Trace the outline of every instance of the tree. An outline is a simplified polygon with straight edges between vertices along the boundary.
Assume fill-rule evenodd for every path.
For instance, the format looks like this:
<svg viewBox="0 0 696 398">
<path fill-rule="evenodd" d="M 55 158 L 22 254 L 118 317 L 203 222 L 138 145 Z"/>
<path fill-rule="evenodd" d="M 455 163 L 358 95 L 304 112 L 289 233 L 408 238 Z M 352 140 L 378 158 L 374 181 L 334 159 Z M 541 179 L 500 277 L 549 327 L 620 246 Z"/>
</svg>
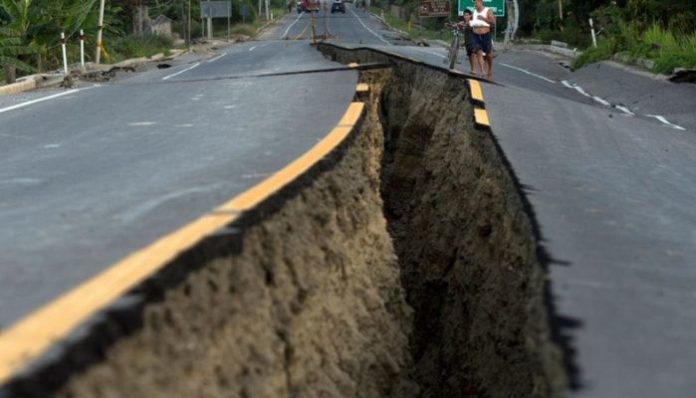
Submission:
<svg viewBox="0 0 696 398">
<path fill-rule="evenodd" d="M 20 60 L 18 57 L 23 55 L 32 54 L 32 49 L 26 46 L 23 46 L 19 34 L 7 28 L 0 27 L 0 65 L 14 64 L 19 70 L 26 72 L 31 72 L 35 69 L 30 65 Z"/>
<path fill-rule="evenodd" d="M 10 38 L 10 42 L 14 43 L 19 40 L 18 46 L 22 48 L 30 48 L 36 56 L 35 65 L 40 71 L 46 66 L 53 66 L 59 64 L 59 58 L 57 50 L 54 55 L 51 50 L 57 49 L 60 45 L 59 41 L 60 33 L 65 32 L 67 37 L 76 36 L 80 29 L 88 30 L 95 26 L 94 17 L 94 7 L 96 0 L 0 0 L 0 4 L 5 22 L 5 28 L 15 33 L 13 37 L 3 33 L 2 37 Z"/>
</svg>

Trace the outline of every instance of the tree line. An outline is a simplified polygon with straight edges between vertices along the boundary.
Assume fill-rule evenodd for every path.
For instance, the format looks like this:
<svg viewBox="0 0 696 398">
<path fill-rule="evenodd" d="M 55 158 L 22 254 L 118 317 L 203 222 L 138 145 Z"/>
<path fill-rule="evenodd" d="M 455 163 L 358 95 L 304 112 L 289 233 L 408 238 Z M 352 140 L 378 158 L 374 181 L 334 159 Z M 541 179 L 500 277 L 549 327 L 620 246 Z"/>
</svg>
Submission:
<svg viewBox="0 0 696 398">
<path fill-rule="evenodd" d="M 0 65 L 11 63 L 16 65 L 17 69 L 25 73 L 49 70 L 60 65 L 60 34 L 64 31 L 70 43 L 76 43 L 80 30 L 84 30 L 87 48 L 94 49 L 98 24 L 99 0 L 0 0 Z M 145 45 L 171 46 L 167 41 L 154 38 L 140 38 L 133 35 L 137 32 L 138 6 L 149 6 L 150 16 L 165 15 L 174 21 L 174 31 L 184 39 L 188 25 L 189 5 L 192 18 L 191 34 L 193 38 L 200 34 L 200 0 L 106 0 L 104 30 L 104 41 L 106 50 L 112 54 L 126 53 L 137 57 L 139 48 Z M 239 11 L 243 4 L 248 12 L 244 17 L 246 23 L 252 22 L 256 19 L 258 11 L 256 0 L 232 0 L 233 22 L 241 22 L 242 18 Z M 271 2 L 281 9 L 285 7 L 285 0 L 274 0 Z M 92 58 L 94 51 L 89 51 L 86 56 L 88 61 Z M 77 47 L 71 46 L 69 51 L 75 52 Z"/>
<path fill-rule="evenodd" d="M 519 0 L 520 8 L 520 29 L 523 34 L 544 38 L 556 37 L 570 43 L 584 47 L 589 45 L 590 35 L 589 17 L 593 19 L 599 29 L 611 34 L 621 24 L 632 26 L 636 31 L 645 31 L 656 25 L 677 35 L 687 35 L 696 32 L 696 2 L 692 0 Z"/>
</svg>

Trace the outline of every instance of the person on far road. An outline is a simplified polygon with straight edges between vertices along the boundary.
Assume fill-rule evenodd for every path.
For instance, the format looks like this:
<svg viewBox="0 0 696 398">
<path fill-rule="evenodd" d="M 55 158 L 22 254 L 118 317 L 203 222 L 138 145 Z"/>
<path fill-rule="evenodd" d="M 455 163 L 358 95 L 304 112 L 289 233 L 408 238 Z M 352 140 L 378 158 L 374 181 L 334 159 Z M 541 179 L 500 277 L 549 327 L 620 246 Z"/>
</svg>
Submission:
<svg viewBox="0 0 696 398">
<path fill-rule="evenodd" d="M 491 31 L 491 26 L 495 25 L 496 21 L 495 17 L 490 9 L 483 6 L 483 0 L 474 0 L 474 10 L 471 23 L 470 24 L 473 29 L 474 46 L 477 48 L 476 57 L 480 66 L 485 66 L 485 70 L 482 69 L 482 77 L 492 79 L 492 63 L 493 53 Z"/>
</svg>

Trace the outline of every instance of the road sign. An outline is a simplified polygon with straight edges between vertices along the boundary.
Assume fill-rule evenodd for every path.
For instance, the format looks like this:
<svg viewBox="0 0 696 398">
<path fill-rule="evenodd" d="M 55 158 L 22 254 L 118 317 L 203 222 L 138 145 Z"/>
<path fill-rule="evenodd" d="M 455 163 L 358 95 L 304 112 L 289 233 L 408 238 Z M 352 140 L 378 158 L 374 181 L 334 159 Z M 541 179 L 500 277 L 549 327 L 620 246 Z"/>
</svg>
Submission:
<svg viewBox="0 0 696 398">
<path fill-rule="evenodd" d="M 418 9 L 418 13 L 419 17 L 450 17 L 450 0 L 420 0 Z"/>
<path fill-rule="evenodd" d="M 489 8 L 493 12 L 494 16 L 499 17 L 505 17 L 505 0 L 483 0 L 483 6 Z M 473 13 L 474 7 L 474 0 L 458 0 L 458 15 L 463 15 L 465 9 L 470 9 Z"/>
<path fill-rule="evenodd" d="M 201 18 L 224 18 L 231 17 L 231 0 L 224 0 L 222 1 L 201 1 L 200 6 Z"/>
</svg>

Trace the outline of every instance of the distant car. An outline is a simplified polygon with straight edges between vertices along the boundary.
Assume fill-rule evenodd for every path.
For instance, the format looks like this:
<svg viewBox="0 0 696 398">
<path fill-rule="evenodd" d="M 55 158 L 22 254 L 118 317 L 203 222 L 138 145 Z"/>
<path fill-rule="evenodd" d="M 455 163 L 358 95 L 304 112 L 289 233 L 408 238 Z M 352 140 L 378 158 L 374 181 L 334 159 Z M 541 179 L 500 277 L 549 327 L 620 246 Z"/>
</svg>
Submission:
<svg viewBox="0 0 696 398">
<path fill-rule="evenodd" d="M 345 7 L 343 0 L 333 0 L 331 8 L 331 13 L 338 12 L 344 13 L 346 12 Z"/>
</svg>

